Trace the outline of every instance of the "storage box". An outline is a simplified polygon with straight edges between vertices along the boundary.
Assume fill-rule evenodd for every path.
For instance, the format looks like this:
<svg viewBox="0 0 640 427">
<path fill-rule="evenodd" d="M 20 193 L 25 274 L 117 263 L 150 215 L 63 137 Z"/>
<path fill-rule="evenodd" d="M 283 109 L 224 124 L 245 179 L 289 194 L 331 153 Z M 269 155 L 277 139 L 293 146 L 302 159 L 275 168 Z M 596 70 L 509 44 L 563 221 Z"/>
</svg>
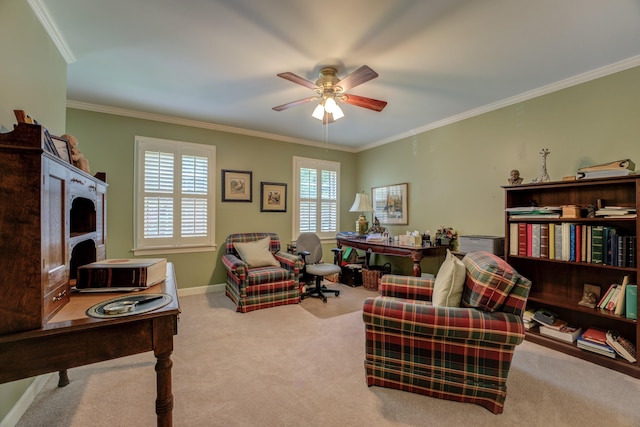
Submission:
<svg viewBox="0 0 640 427">
<path fill-rule="evenodd" d="M 458 240 L 458 251 L 468 253 L 468 252 L 485 251 L 492 253 L 498 256 L 504 256 L 504 245 L 505 241 L 504 237 L 479 235 L 468 235 L 466 236 L 460 236 Z"/>
<path fill-rule="evenodd" d="M 422 236 L 421 236 L 399 235 L 399 244 L 404 246 L 417 247 L 421 247 L 422 245 Z"/>
<path fill-rule="evenodd" d="M 362 272 L 361 274 L 362 265 L 358 264 L 350 264 L 342 267 L 341 266 L 342 270 L 340 282 L 343 284 L 353 287 L 362 286 Z"/>
</svg>

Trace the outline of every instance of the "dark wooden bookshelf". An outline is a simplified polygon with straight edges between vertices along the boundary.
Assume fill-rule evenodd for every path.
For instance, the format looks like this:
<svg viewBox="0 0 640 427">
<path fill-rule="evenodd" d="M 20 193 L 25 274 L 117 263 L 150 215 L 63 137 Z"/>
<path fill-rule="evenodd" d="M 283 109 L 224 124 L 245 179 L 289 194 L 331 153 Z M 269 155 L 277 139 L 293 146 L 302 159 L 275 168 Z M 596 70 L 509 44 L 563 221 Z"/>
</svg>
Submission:
<svg viewBox="0 0 640 427">
<path fill-rule="evenodd" d="M 640 174 L 630 176 L 505 186 L 505 208 L 526 207 L 534 203 L 538 206 L 554 206 L 575 205 L 583 208 L 583 218 L 515 218 L 505 211 L 505 260 L 533 282 L 527 305 L 535 309 L 546 308 L 558 314 L 560 318 L 572 325 L 582 327 L 583 331 L 590 327 L 605 329 L 614 329 L 637 346 L 640 338 L 640 326 L 636 320 L 605 310 L 577 305 L 582 297 L 585 283 L 600 286 L 602 296 L 612 283 L 621 283 L 625 275 L 631 276 L 631 283 L 638 284 L 640 277 L 637 255 L 637 238 L 640 225 L 638 218 L 585 218 L 585 208 L 589 205 L 596 206 L 599 199 L 604 206 L 631 206 L 640 209 Z M 512 223 L 529 223 L 550 224 L 571 223 L 583 225 L 602 225 L 616 228 L 621 235 L 636 236 L 636 247 L 634 253 L 634 267 L 624 267 L 586 262 L 563 261 L 554 259 L 517 255 L 510 252 L 511 242 L 511 227 Z M 619 357 L 614 359 L 578 348 L 575 343 L 570 344 L 529 331 L 526 336 L 527 340 L 640 379 L 640 364 L 631 363 Z"/>
</svg>

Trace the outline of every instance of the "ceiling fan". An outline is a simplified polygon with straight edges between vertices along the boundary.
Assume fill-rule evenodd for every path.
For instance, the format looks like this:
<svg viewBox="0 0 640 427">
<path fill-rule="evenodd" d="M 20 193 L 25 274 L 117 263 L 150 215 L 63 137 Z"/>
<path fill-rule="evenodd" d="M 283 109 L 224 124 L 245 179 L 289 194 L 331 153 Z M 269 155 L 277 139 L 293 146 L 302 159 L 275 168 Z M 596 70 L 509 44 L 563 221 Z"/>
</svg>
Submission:
<svg viewBox="0 0 640 427">
<path fill-rule="evenodd" d="M 388 102 L 346 93 L 350 89 L 378 77 L 377 73 L 365 64 L 359 68 L 341 80 L 337 76 L 337 68 L 330 66 L 323 67 L 320 71 L 319 79 L 314 83 L 291 72 L 277 74 L 277 76 L 316 91 L 316 95 L 273 107 L 274 111 L 280 111 L 312 101 L 320 101 L 312 116 L 320 120 L 325 124 L 329 124 L 345 115 L 337 103 L 338 101 L 376 111 L 382 111 Z"/>
</svg>

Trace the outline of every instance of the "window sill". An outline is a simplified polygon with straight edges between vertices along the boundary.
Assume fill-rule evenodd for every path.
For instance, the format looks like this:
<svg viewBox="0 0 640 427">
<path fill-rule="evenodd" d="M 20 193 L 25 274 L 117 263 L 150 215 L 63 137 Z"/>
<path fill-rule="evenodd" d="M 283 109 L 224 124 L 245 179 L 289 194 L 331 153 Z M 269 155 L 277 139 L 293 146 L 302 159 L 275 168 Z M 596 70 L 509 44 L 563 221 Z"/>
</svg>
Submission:
<svg viewBox="0 0 640 427">
<path fill-rule="evenodd" d="M 154 248 L 136 249 L 132 249 L 133 254 L 136 256 L 157 255 L 168 254 L 191 253 L 204 252 L 213 252 L 217 250 L 217 246 L 200 246 L 196 247 L 168 247 Z"/>
</svg>

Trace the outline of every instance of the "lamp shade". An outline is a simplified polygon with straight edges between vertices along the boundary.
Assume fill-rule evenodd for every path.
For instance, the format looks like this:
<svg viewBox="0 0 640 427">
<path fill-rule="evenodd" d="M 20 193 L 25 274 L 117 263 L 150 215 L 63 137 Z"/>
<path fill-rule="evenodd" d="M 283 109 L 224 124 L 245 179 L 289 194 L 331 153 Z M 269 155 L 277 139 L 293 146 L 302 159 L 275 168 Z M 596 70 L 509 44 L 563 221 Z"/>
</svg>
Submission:
<svg viewBox="0 0 640 427">
<path fill-rule="evenodd" d="M 369 195 L 365 193 L 357 193 L 355 200 L 351 208 L 350 207 L 350 212 L 374 212 L 370 201 Z"/>
</svg>

